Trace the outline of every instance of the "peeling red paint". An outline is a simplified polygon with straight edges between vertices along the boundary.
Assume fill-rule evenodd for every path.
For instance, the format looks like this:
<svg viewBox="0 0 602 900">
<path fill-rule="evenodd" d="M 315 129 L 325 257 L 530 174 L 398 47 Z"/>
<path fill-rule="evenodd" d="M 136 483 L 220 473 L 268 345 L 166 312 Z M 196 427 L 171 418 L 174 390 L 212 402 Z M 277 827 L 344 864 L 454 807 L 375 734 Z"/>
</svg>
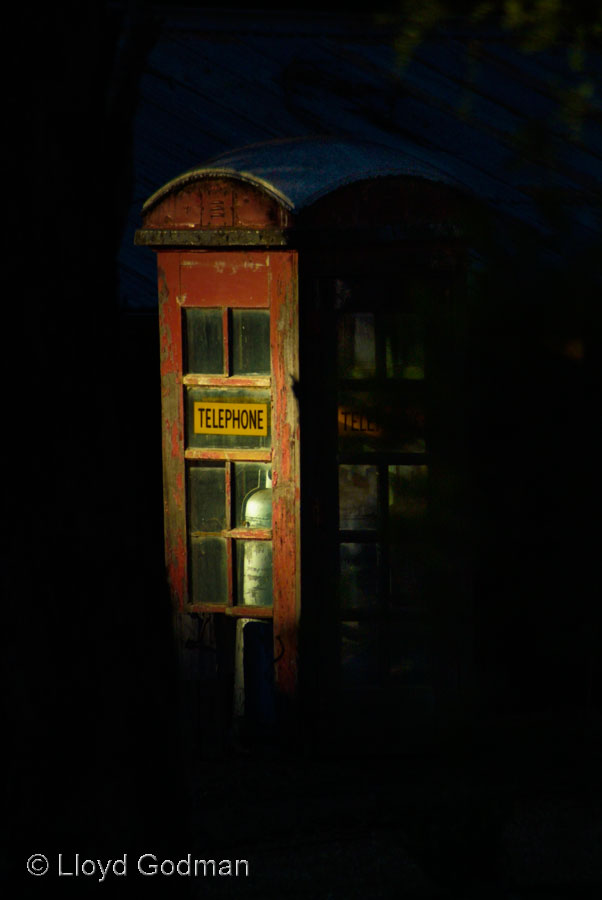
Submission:
<svg viewBox="0 0 602 900">
<path fill-rule="evenodd" d="M 165 551 L 168 582 L 174 606 L 182 610 L 187 602 L 187 572 L 184 437 L 184 411 L 182 389 L 182 347 L 181 314 L 176 302 L 180 286 L 180 253 L 171 251 L 158 253 L 160 314 L 161 381 L 163 432 L 164 508 Z"/>
<path fill-rule="evenodd" d="M 245 534 L 246 539 L 271 539 L 273 551 L 273 607 L 256 611 L 261 619 L 273 616 L 275 647 L 275 680 L 278 693 L 294 698 L 297 685 L 297 633 L 300 613 L 299 434 L 298 409 L 292 386 L 298 379 L 297 253 L 289 250 L 199 250 L 161 250 L 158 254 L 158 285 L 160 306 L 165 532 L 168 583 L 175 609 L 186 612 L 200 607 L 189 603 L 186 506 L 186 459 L 224 460 L 226 466 L 228 498 L 231 490 L 230 460 L 264 461 L 272 463 L 273 521 L 272 532 Z M 224 308 L 224 323 L 228 324 L 228 308 L 270 309 L 272 366 L 271 378 L 246 376 L 230 379 L 227 361 L 222 375 L 200 376 L 191 373 L 186 383 L 225 388 L 255 387 L 271 385 L 272 417 L 272 450 L 186 449 L 184 425 L 184 384 L 182 330 L 182 310 L 192 306 Z M 159 227 L 180 222 L 182 227 L 216 226 L 205 221 L 203 186 L 200 194 L 191 187 L 163 198 L 146 216 L 146 227 Z M 275 218 L 272 199 L 261 197 L 261 204 L 232 192 L 233 225 L 281 226 L 289 221 L 278 204 Z M 228 605 L 221 611 L 241 616 L 246 609 L 234 606 L 233 561 L 231 522 L 226 536 L 228 565 Z M 223 216 L 227 217 L 228 196 L 224 194 Z"/>
<path fill-rule="evenodd" d="M 285 228 L 289 226 L 290 214 L 277 200 L 269 197 L 257 187 L 238 181 L 217 178 L 205 179 L 187 175 L 188 184 L 174 184 L 169 193 L 161 192 L 153 203 L 152 197 L 145 212 L 145 228 L 181 228 L 186 229 L 231 227 L 257 229 L 275 227 Z"/>
<path fill-rule="evenodd" d="M 260 251 L 243 252 L 239 251 L 220 252 L 212 251 L 194 252 L 190 251 L 181 253 L 180 286 L 180 305 L 184 307 L 195 306 L 209 307 L 224 306 L 232 308 L 267 308 L 269 304 L 269 291 L 270 255 Z"/>
<path fill-rule="evenodd" d="M 171 431 L 171 453 L 176 459 L 181 451 L 181 440 L 180 436 L 181 426 L 179 422 L 175 421 L 171 423 L 167 423 Z"/>
<path fill-rule="evenodd" d="M 273 512 L 273 542 L 274 564 L 273 570 L 275 651 L 281 645 L 275 666 L 276 685 L 279 692 L 293 700 L 296 693 L 297 683 L 298 626 L 300 613 L 299 504 L 299 444 L 291 439 L 292 434 L 298 435 L 298 410 L 292 387 L 298 379 L 298 315 L 297 292 L 297 257 L 294 252 L 272 253 L 272 306 L 273 411 L 274 445 L 273 478 L 274 501 Z"/>
</svg>

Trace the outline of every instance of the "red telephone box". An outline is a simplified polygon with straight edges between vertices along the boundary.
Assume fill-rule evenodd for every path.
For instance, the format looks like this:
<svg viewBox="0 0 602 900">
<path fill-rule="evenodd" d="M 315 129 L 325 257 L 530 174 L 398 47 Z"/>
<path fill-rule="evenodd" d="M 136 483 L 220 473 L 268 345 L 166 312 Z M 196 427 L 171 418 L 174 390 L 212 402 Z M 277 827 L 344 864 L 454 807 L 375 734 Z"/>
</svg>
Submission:
<svg viewBox="0 0 602 900">
<path fill-rule="evenodd" d="M 305 722 L 318 731 L 355 720 L 359 731 L 384 726 L 385 742 L 399 738 L 399 720 L 429 723 L 461 696 L 467 638 L 464 555 L 441 533 L 459 528 L 445 521 L 451 509 L 459 515 L 461 405 L 457 328 L 465 254 L 457 233 L 459 194 L 428 171 L 413 171 L 391 151 L 347 142 L 305 140 L 256 146 L 181 175 L 147 200 L 136 242 L 157 251 L 160 315 L 166 561 L 170 591 L 179 624 L 199 617 L 221 673 L 226 715 L 279 724 L 301 697 Z M 269 699 L 272 676 L 276 705 Z"/>
</svg>

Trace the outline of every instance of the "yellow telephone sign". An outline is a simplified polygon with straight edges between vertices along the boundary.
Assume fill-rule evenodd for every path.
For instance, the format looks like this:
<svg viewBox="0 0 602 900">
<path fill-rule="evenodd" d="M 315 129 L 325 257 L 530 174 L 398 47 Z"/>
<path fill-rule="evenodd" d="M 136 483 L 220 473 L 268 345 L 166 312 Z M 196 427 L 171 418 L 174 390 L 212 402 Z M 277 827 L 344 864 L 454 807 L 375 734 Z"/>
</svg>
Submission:
<svg viewBox="0 0 602 900">
<path fill-rule="evenodd" d="M 268 435 L 268 404 L 205 402 L 194 402 L 194 434 L 216 434 L 233 435 L 264 436 Z"/>
</svg>

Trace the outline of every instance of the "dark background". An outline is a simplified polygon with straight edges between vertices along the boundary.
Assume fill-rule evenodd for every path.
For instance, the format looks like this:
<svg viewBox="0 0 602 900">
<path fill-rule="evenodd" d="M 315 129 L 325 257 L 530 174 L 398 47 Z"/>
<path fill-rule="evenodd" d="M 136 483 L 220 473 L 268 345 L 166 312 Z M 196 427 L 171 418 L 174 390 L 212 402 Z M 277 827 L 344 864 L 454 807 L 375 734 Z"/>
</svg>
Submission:
<svg viewBox="0 0 602 900">
<path fill-rule="evenodd" d="M 116 298 L 116 254 L 129 194 L 131 155 L 129 126 L 135 94 L 136 70 L 119 71 L 117 50 L 122 14 L 101 1 L 11 10 L 5 36 L 10 52 L 5 99 L 10 118 L 6 188 L 8 281 L 5 299 L 4 350 L 7 426 L 4 430 L 6 515 L 3 548 L 5 735 L 9 805 L 5 816 L 4 869 L 23 890 L 42 890 L 44 879 L 26 881 L 24 862 L 36 849 L 52 858 L 60 848 L 82 846 L 82 853 L 100 854 L 95 848 L 137 847 L 150 833 L 156 843 L 179 828 L 177 811 L 183 791 L 171 778 L 178 752 L 169 608 L 163 579 L 158 344 L 154 327 L 140 339 L 121 319 Z M 77 893 L 90 886 L 64 881 L 60 888 Z"/>
<path fill-rule="evenodd" d="M 6 287 L 3 305 L 5 528 L 2 547 L 6 765 L 5 872 L 20 883 L 16 897 L 44 891 L 45 879 L 21 879 L 29 854 L 75 850 L 93 857 L 165 847 L 165 854 L 183 852 L 198 775 L 179 727 L 169 604 L 163 577 L 158 338 L 153 319 L 134 322 L 117 309 L 116 257 L 131 187 L 130 125 L 136 94 L 136 66 L 121 70 L 118 51 L 122 13 L 99 1 L 11 11 L 5 32 L 9 69 L 5 77 L 5 106 L 8 110 L 4 195 Z M 524 318 L 509 301 L 497 325 L 475 321 L 469 360 L 474 376 L 470 407 L 473 430 L 476 585 L 483 602 L 478 606 L 476 656 L 481 709 L 522 720 L 525 737 L 507 732 L 494 743 L 499 754 L 512 753 L 514 774 L 549 767 L 549 784 L 567 787 L 578 768 L 590 797 L 595 772 L 600 688 L 596 545 L 599 514 L 592 462 L 596 457 L 598 400 L 591 370 L 598 325 L 588 274 L 582 284 L 539 281 L 535 289 L 551 301 Z M 459 856 L 448 849 L 431 868 L 444 885 Z M 136 39 L 140 65 L 154 37 L 151 23 Z M 500 301 L 513 295 L 512 276 L 497 285 Z M 429 868 L 420 848 L 430 844 L 416 824 L 416 853 Z M 59 885 L 78 894 L 95 886 L 73 882 Z M 157 880 L 148 879 L 143 892 L 164 889 Z M 199 834 L 211 834 L 211 822 L 201 822 Z M 583 298 L 579 304 L 566 304 L 567 294 Z M 339 801 L 324 789 L 334 812 Z"/>
</svg>

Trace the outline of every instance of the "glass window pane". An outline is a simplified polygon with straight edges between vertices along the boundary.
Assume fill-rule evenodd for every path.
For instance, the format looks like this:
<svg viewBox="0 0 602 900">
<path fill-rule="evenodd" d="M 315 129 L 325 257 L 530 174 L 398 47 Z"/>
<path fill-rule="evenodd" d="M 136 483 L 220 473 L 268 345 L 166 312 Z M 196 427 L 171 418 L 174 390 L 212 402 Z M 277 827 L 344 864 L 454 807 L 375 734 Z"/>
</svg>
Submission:
<svg viewBox="0 0 602 900">
<path fill-rule="evenodd" d="M 339 528 L 345 530 L 376 530 L 378 521 L 378 497 L 377 493 L 378 471 L 375 466 L 357 465 L 339 465 Z"/>
<path fill-rule="evenodd" d="M 188 387 L 186 391 L 187 419 L 187 446 L 205 448 L 241 449 L 250 448 L 254 449 L 269 448 L 271 444 L 271 410 L 269 390 L 243 390 L 200 388 Z"/>
<path fill-rule="evenodd" d="M 431 668 L 429 648 L 429 638 L 425 626 L 397 623 L 391 623 L 387 630 L 387 637 L 390 681 L 397 684 L 411 686 L 428 685 L 431 680 Z"/>
<path fill-rule="evenodd" d="M 379 643 L 378 624 L 365 622 L 341 622 L 341 681 L 343 687 L 357 687 L 378 685 L 379 680 Z"/>
<path fill-rule="evenodd" d="M 333 284 L 334 294 L 334 301 L 336 310 L 343 310 L 349 307 L 353 299 L 354 293 L 358 293 L 357 288 L 357 284 L 355 280 L 344 279 L 335 279 Z"/>
<path fill-rule="evenodd" d="M 272 541 L 250 540 L 249 541 L 235 541 L 238 595 L 237 604 L 257 606 L 273 606 L 272 585 Z"/>
<path fill-rule="evenodd" d="M 374 315 L 370 313 L 344 313 L 339 317 L 338 330 L 338 367 L 340 376 L 348 378 L 365 378 L 374 377 L 376 373 L 376 357 L 375 324 Z"/>
<path fill-rule="evenodd" d="M 265 734 L 265 729 L 275 725 L 274 685 L 274 650 L 272 622 L 256 622 L 245 622 L 243 629 L 243 673 L 244 695 L 244 716 L 248 734 Z"/>
<path fill-rule="evenodd" d="M 427 570 L 427 549 L 423 544 L 413 545 L 406 541 L 392 546 L 390 556 L 390 581 L 391 603 L 394 607 L 409 608 L 424 608 L 425 602 Z"/>
<path fill-rule="evenodd" d="M 253 374 L 270 374 L 270 322 L 268 310 L 251 310 L 233 309 L 232 314 L 232 373 L 236 375 Z"/>
<path fill-rule="evenodd" d="M 191 569 L 192 603 L 199 603 L 226 604 L 228 599 L 227 578 L 227 562 L 226 539 L 212 537 L 210 538 L 192 538 L 191 543 Z"/>
<path fill-rule="evenodd" d="M 379 552 L 376 544 L 348 543 L 340 543 L 340 575 L 339 586 L 341 609 L 363 608 L 375 608 L 378 604 L 378 584 Z"/>
<path fill-rule="evenodd" d="M 372 310 L 375 304 L 382 299 L 385 282 L 372 276 L 370 277 L 363 277 L 339 279 L 334 279 L 333 285 L 334 295 L 334 305 L 336 310 L 343 313 L 354 312 L 364 313 L 368 310 Z"/>
<path fill-rule="evenodd" d="M 271 465 L 260 463 L 234 463 L 234 493 L 235 527 L 264 528 L 272 528 L 272 496 Z"/>
<path fill-rule="evenodd" d="M 191 464 L 188 471 L 189 525 L 190 532 L 216 532 L 226 528 L 225 469 L 223 464 L 214 465 L 200 464 Z"/>
<path fill-rule="evenodd" d="M 425 522 L 427 511 L 427 483 L 428 467 L 424 465 L 398 465 L 389 467 L 389 508 L 390 520 L 392 525 L 398 524 L 402 526 L 420 526 Z"/>
<path fill-rule="evenodd" d="M 387 377 L 419 380 L 424 378 L 425 366 L 425 356 L 423 326 L 420 318 L 413 314 L 397 314 L 386 315 L 383 320 L 385 338 L 386 370 Z"/>
<path fill-rule="evenodd" d="M 184 310 L 184 327 L 186 351 L 186 359 L 185 368 L 187 372 L 198 374 L 224 374 L 223 347 L 223 318 L 221 309 L 210 309 L 188 308 Z"/>
</svg>

